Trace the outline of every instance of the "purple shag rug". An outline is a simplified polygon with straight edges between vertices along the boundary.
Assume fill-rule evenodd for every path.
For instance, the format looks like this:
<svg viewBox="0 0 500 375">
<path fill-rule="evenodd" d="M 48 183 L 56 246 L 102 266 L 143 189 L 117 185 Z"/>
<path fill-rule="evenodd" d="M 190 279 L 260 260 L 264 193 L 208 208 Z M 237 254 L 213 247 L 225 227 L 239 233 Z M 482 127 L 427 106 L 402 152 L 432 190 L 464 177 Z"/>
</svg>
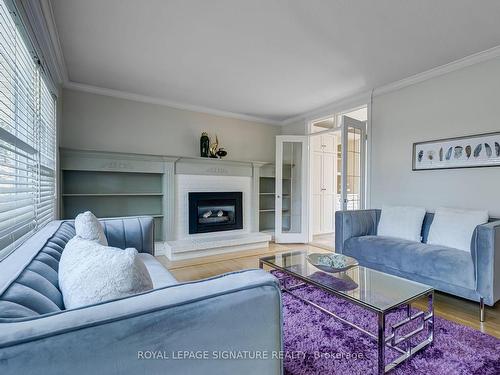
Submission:
<svg viewBox="0 0 500 375">
<path fill-rule="evenodd" d="M 345 375 L 358 374 L 368 375 L 376 373 L 377 363 L 377 344 L 372 338 L 286 293 L 283 293 L 284 335 L 284 349 L 285 353 L 284 366 L 286 375 L 339 374 Z M 398 367 L 390 374 L 409 375 L 427 374 L 439 375 L 500 374 L 500 340 L 494 337 L 435 316 L 434 343 Z M 304 286 L 294 290 L 295 294 L 308 299 L 375 334 L 377 330 L 376 316 L 362 308 L 312 286 Z M 290 286 L 301 281 L 277 271 L 273 271 L 274 275 L 280 279 L 280 283 Z M 390 314 L 387 318 L 387 323 L 404 317 L 403 309 Z M 397 354 L 387 347 L 386 359 L 395 358 Z"/>
</svg>

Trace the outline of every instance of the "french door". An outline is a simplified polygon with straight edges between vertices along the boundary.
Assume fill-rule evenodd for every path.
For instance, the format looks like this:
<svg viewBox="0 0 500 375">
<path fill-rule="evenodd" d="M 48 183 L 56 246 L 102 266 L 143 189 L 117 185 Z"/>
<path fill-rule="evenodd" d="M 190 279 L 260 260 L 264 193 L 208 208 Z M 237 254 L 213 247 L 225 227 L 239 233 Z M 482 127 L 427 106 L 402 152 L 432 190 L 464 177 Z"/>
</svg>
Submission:
<svg viewBox="0 0 500 375">
<path fill-rule="evenodd" d="M 366 122 L 357 120 L 344 115 L 342 118 L 341 130 L 342 128 L 342 154 L 341 191 L 341 204 L 342 210 L 350 210 L 363 209 L 365 200 L 365 161 L 366 139 Z"/>
<path fill-rule="evenodd" d="M 308 196 L 308 163 L 309 157 L 308 136 L 301 136 L 285 135 L 276 137 L 276 163 L 275 186 L 275 242 L 280 243 L 304 243 L 308 242 L 307 198 Z"/>
</svg>

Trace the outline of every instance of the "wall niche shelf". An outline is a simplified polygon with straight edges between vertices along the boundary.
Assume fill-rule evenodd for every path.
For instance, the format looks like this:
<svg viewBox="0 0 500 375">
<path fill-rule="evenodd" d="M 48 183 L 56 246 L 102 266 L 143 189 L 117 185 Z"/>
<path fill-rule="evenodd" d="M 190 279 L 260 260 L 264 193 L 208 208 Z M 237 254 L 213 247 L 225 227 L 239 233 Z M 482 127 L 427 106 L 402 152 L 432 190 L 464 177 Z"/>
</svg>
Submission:
<svg viewBox="0 0 500 375">
<path fill-rule="evenodd" d="M 153 216 L 155 225 L 155 236 L 157 241 L 165 239 L 167 224 L 165 218 L 166 210 L 165 187 L 167 186 L 165 161 L 170 161 L 160 156 L 139 155 L 75 150 L 61 149 L 61 198 L 60 216 L 64 219 L 74 219 L 78 213 L 89 210 L 99 217 L 142 216 Z"/>
<path fill-rule="evenodd" d="M 275 231 L 275 216 L 276 212 L 275 207 L 275 186 L 276 182 L 275 175 L 275 164 L 267 164 L 261 167 L 259 186 L 260 190 L 259 199 L 259 232 L 274 233 Z M 291 165 L 283 165 L 282 193 L 282 203 L 283 207 L 282 212 L 282 220 L 283 230 L 286 230 L 290 228 L 290 211 L 292 196 L 292 192 Z"/>
</svg>

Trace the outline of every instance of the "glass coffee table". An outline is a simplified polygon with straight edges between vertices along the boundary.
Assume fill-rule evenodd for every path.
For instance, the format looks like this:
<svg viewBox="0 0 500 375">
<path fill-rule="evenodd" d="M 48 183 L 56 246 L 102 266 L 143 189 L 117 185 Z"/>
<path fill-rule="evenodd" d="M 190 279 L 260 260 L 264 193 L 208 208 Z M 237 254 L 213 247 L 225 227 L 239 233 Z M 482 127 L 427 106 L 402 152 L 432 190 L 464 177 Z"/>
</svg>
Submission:
<svg viewBox="0 0 500 375">
<path fill-rule="evenodd" d="M 434 291 L 432 287 L 361 266 L 355 266 L 345 271 L 335 273 L 323 272 L 308 262 L 307 256 L 313 252 L 306 250 L 296 250 L 259 258 L 259 268 L 266 266 L 283 272 L 300 280 L 300 284 L 289 287 L 282 286 L 282 291 L 291 295 L 373 338 L 377 342 L 378 356 L 378 373 L 383 374 L 389 371 L 432 343 L 434 334 L 434 318 L 433 303 Z M 309 300 L 298 295 L 292 291 L 305 285 L 313 285 L 325 291 L 362 307 L 376 314 L 378 322 L 378 330 L 376 334 L 368 331 Z M 401 321 L 386 323 L 386 314 L 399 308 L 404 308 L 405 316 Z M 427 298 L 427 311 L 412 312 L 411 303 L 422 298 Z M 398 353 L 397 358 L 387 363 L 385 353 L 387 346 Z M 411 331 L 406 333 L 400 333 L 409 327 L 411 323 Z M 416 337 L 421 338 L 415 342 Z"/>
</svg>

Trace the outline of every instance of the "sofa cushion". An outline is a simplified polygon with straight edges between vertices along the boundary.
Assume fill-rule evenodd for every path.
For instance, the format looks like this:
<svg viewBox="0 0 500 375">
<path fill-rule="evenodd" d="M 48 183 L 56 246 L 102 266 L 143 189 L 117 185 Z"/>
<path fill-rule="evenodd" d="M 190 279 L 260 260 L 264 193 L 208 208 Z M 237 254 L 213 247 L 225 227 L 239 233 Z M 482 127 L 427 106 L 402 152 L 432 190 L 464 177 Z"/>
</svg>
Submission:
<svg viewBox="0 0 500 375">
<path fill-rule="evenodd" d="M 427 243 L 438 245 L 447 246 L 469 252 L 471 251 L 471 244 L 473 233 L 477 226 L 488 222 L 488 212 L 485 210 L 465 210 L 439 207 L 436 211 L 432 225 L 431 225 Z"/>
<path fill-rule="evenodd" d="M 138 256 L 142 260 L 148 271 L 152 281 L 154 289 L 161 288 L 166 286 L 173 285 L 178 283 L 174 277 L 155 257 L 150 254 L 146 253 L 139 253 Z"/>
<path fill-rule="evenodd" d="M 381 212 L 381 216 L 378 224 L 377 235 L 382 236 L 388 236 L 403 239 L 421 242 L 421 236 L 422 224 L 426 213 L 425 208 L 421 207 L 401 206 L 384 206 Z"/>
<path fill-rule="evenodd" d="M 434 245 L 382 236 L 364 236 L 349 238 L 345 243 L 343 253 L 357 259 L 362 266 L 365 260 L 371 264 L 378 264 L 407 273 L 418 274 L 432 279 L 446 282 L 458 286 L 474 289 L 475 285 L 473 260 L 470 253 L 439 245 Z"/>
<path fill-rule="evenodd" d="M 85 240 L 77 236 L 68 242 L 62 255 L 58 274 L 60 289 L 63 295 L 65 308 L 71 309 L 120 298 L 151 290 L 153 286 L 150 276 L 136 249 L 131 248 L 121 249 L 102 245 L 95 241 Z"/>
</svg>

